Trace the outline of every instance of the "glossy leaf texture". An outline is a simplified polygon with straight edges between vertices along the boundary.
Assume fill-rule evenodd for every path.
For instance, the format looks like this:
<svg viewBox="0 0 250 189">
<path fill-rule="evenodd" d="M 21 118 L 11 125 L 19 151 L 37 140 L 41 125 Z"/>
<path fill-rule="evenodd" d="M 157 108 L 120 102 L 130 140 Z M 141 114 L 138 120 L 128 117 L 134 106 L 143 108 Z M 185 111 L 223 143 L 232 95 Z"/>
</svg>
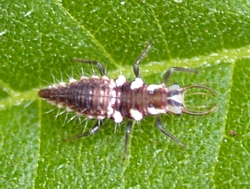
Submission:
<svg viewBox="0 0 250 189">
<path fill-rule="evenodd" d="M 1 1 L 0 30 L 0 154 L 0 188 L 171 188 L 245 188 L 249 187 L 250 157 L 249 100 L 250 52 L 250 25 L 249 20 L 250 4 L 245 1 L 222 2 L 212 1 L 90 1 L 47 1 L 39 0 L 17 1 Z M 95 135 L 70 142 L 65 142 L 61 140 L 91 128 L 96 121 L 74 118 L 74 113 L 69 114 L 39 99 L 37 95 L 38 89 L 62 81 L 68 81 L 71 76 L 79 80 L 81 75 L 91 76 L 99 73 L 95 67 L 72 62 L 73 57 L 102 62 L 107 70 L 107 75 L 111 78 L 115 78 L 122 73 L 130 80 L 134 79 L 132 68 L 134 62 L 151 41 L 155 44 L 140 66 L 142 77 L 147 84 L 160 84 L 165 71 L 173 66 L 186 67 L 199 70 L 199 74 L 183 73 L 174 73 L 167 85 L 178 83 L 182 86 L 193 84 L 201 84 L 211 88 L 217 93 L 216 97 L 200 95 L 187 96 L 187 103 L 191 106 L 202 105 L 210 107 L 216 104 L 216 111 L 206 116 L 175 115 L 161 115 L 163 126 L 187 146 L 188 150 L 183 149 L 157 130 L 154 117 L 149 117 L 134 125 L 126 160 L 122 161 L 126 120 L 121 125 L 116 125 L 110 120 L 106 120 L 100 131 Z"/>
</svg>

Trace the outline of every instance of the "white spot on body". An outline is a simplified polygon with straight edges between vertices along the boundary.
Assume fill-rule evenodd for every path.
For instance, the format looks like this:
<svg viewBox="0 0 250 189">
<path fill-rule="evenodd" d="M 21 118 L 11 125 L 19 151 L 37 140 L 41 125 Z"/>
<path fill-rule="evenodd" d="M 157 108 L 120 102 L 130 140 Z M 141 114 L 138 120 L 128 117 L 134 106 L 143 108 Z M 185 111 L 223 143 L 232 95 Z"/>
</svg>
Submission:
<svg viewBox="0 0 250 189">
<path fill-rule="evenodd" d="M 164 84 L 160 85 L 152 84 L 153 85 L 149 85 L 147 88 L 147 90 L 150 94 L 154 94 L 152 93 L 157 89 L 159 89 L 165 87 L 165 85 Z"/>
<path fill-rule="evenodd" d="M 116 102 L 116 91 L 112 89 L 115 87 L 116 87 L 116 85 L 114 81 L 115 80 L 110 80 L 109 86 L 110 90 L 110 92 L 108 98 L 108 104 L 109 102 L 107 109 L 107 116 L 110 117 L 111 117 L 114 112 L 114 109 L 112 107 Z"/>
<path fill-rule="evenodd" d="M 143 82 L 141 78 L 136 78 L 135 81 L 132 82 L 130 87 L 131 89 L 132 90 L 137 89 L 143 86 Z"/>
<path fill-rule="evenodd" d="M 134 109 L 130 109 L 130 115 L 134 120 L 138 121 L 142 119 L 142 115 L 139 111 Z"/>
<path fill-rule="evenodd" d="M 66 87 L 66 83 L 64 82 L 60 82 L 59 85 L 61 87 Z"/>
<path fill-rule="evenodd" d="M 99 77 L 94 75 L 93 74 L 91 78 L 95 79 L 99 79 Z"/>
<path fill-rule="evenodd" d="M 114 90 L 112 90 L 110 98 L 110 101 L 111 105 L 114 105 L 116 101 L 116 91 Z"/>
<path fill-rule="evenodd" d="M 116 82 L 115 84 L 114 80 L 110 80 L 109 85 L 109 86 L 111 90 L 115 87 L 116 87 Z"/>
<path fill-rule="evenodd" d="M 87 77 L 83 76 L 81 76 L 81 80 L 84 80 L 89 79 Z"/>
<path fill-rule="evenodd" d="M 123 118 L 120 112 L 115 110 L 112 116 L 113 117 L 115 122 L 118 123 L 122 122 Z"/>
<path fill-rule="evenodd" d="M 107 116 L 109 117 L 113 114 L 114 110 L 110 104 L 107 108 Z"/>
<path fill-rule="evenodd" d="M 106 117 L 104 116 L 97 116 L 98 121 L 99 120 L 102 120 Z"/>
<path fill-rule="evenodd" d="M 102 79 L 107 80 L 108 80 L 110 79 L 106 76 L 102 76 Z"/>
<path fill-rule="evenodd" d="M 58 88 L 58 85 L 54 84 L 51 85 L 47 88 L 52 89 Z"/>
<path fill-rule="evenodd" d="M 87 115 L 88 120 L 89 119 L 93 119 L 95 117 L 91 115 Z"/>
<path fill-rule="evenodd" d="M 103 90 L 101 90 L 100 93 L 100 98 L 99 98 L 101 103 L 102 101 L 103 103 L 104 98 L 107 98 L 103 95 L 105 94 Z"/>
<path fill-rule="evenodd" d="M 118 87 L 123 85 L 126 81 L 126 80 L 125 76 L 121 75 L 117 78 L 119 79 L 116 79 L 115 83 L 116 81 L 116 86 Z"/>
<path fill-rule="evenodd" d="M 148 107 L 148 109 L 147 109 L 149 114 L 153 115 L 162 114 L 166 113 L 166 110 L 162 109 L 157 109 L 154 107 Z"/>
<path fill-rule="evenodd" d="M 113 91 L 112 90 L 111 95 L 109 98 L 109 103 L 107 109 L 107 115 L 108 117 L 112 116 L 113 113 L 114 115 L 114 109 L 111 107 L 115 104 L 116 100 L 116 93 L 117 92 Z"/>
<path fill-rule="evenodd" d="M 157 113 L 156 109 L 153 107 L 148 107 L 147 109 L 148 113 L 152 115 L 156 115 Z"/>
<path fill-rule="evenodd" d="M 71 83 L 77 82 L 77 80 L 73 78 L 70 78 L 69 82 L 70 80 L 70 84 Z"/>
</svg>

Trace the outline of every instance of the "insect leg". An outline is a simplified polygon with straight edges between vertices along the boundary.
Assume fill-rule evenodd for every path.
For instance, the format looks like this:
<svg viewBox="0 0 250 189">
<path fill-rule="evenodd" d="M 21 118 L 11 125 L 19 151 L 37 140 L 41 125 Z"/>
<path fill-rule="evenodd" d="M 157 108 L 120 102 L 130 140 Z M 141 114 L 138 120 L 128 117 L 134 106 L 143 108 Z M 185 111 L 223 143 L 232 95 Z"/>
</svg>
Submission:
<svg viewBox="0 0 250 189">
<path fill-rule="evenodd" d="M 135 62 L 133 66 L 133 70 L 135 75 L 137 78 L 140 77 L 139 63 L 143 60 L 148 53 L 150 49 L 151 48 L 153 43 L 150 43 L 147 47 L 138 58 Z"/>
<path fill-rule="evenodd" d="M 70 141 L 78 139 L 82 137 L 88 136 L 94 134 L 98 131 L 99 131 L 100 128 L 103 123 L 103 122 L 102 120 L 98 120 L 96 125 L 93 127 L 92 128 L 92 129 L 86 132 L 82 133 L 79 134 L 67 139 L 64 139 L 64 141 Z"/>
<path fill-rule="evenodd" d="M 166 83 L 165 84 L 169 81 L 168 80 L 173 72 L 177 71 L 186 72 L 196 72 L 197 74 L 197 71 L 193 69 L 178 67 L 173 67 L 171 68 L 165 73 L 163 78 L 162 83 Z"/>
<path fill-rule="evenodd" d="M 125 144 L 124 149 L 123 160 L 125 160 L 128 148 L 129 139 L 132 128 L 133 122 L 131 121 L 129 121 L 126 127 L 125 138 Z"/>
<path fill-rule="evenodd" d="M 186 149 L 187 149 L 183 143 L 182 143 L 175 137 L 170 133 L 163 129 L 160 118 L 158 116 L 156 119 L 156 127 L 163 133 L 167 136 L 169 137 L 179 145 Z"/>
<path fill-rule="evenodd" d="M 106 72 L 104 66 L 103 67 L 102 63 L 96 61 L 86 60 L 75 58 L 73 58 L 72 61 L 84 63 L 91 64 L 97 66 L 101 75 L 101 76 L 105 76 L 106 74 Z"/>
</svg>

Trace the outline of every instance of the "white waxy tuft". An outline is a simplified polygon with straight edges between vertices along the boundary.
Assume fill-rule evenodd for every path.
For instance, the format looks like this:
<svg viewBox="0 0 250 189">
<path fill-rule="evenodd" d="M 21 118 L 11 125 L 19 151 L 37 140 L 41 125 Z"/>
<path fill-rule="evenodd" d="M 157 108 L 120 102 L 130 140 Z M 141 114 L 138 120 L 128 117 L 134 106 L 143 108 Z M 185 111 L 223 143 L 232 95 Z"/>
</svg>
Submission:
<svg viewBox="0 0 250 189">
<path fill-rule="evenodd" d="M 102 120 L 106 117 L 104 116 L 97 116 L 98 121 L 99 120 Z"/>
<path fill-rule="evenodd" d="M 60 82 L 59 85 L 61 87 L 66 87 L 66 83 L 64 82 Z"/>
<path fill-rule="evenodd" d="M 77 80 L 73 78 L 70 78 L 69 82 L 72 83 L 77 82 Z"/>
<path fill-rule="evenodd" d="M 126 81 L 126 80 L 125 76 L 121 75 L 120 75 L 116 81 L 115 80 L 116 84 L 117 88 L 118 87 L 123 85 Z"/>
<path fill-rule="evenodd" d="M 118 123 L 122 122 L 123 120 L 123 118 L 120 112 L 115 110 L 112 116 L 113 117 L 115 122 Z"/>
<path fill-rule="evenodd" d="M 109 85 L 110 89 L 114 89 L 112 88 L 116 87 L 116 84 L 112 78 L 110 81 L 109 79 Z"/>
<path fill-rule="evenodd" d="M 95 79 L 99 79 L 99 77 L 95 75 L 91 75 L 93 76 L 91 78 Z"/>
<path fill-rule="evenodd" d="M 95 118 L 95 117 L 91 115 L 87 115 L 88 120 L 89 119 L 91 119 Z"/>
<path fill-rule="evenodd" d="M 147 109 L 149 114 L 154 115 L 163 114 L 167 112 L 163 109 L 157 109 L 154 107 L 148 107 L 148 109 Z"/>
<path fill-rule="evenodd" d="M 81 80 L 85 80 L 89 78 L 85 76 L 81 76 Z"/>
<path fill-rule="evenodd" d="M 53 84 L 47 88 L 51 89 L 54 88 L 58 88 L 58 85 L 54 84 Z"/>
<path fill-rule="evenodd" d="M 160 85 L 152 84 L 153 85 L 149 85 L 147 88 L 147 91 L 151 94 L 153 94 L 156 89 L 159 89 L 164 87 L 165 85 L 164 84 Z"/>
<path fill-rule="evenodd" d="M 133 119 L 137 121 L 141 120 L 143 116 L 142 115 L 139 111 L 134 109 L 130 109 L 130 115 Z"/>
<path fill-rule="evenodd" d="M 111 105 L 114 105 L 116 101 L 116 91 L 112 90 L 111 94 L 111 98 L 110 99 Z"/>
<path fill-rule="evenodd" d="M 107 108 L 107 116 L 110 117 L 114 112 L 114 110 L 110 104 Z"/>
<path fill-rule="evenodd" d="M 109 103 L 107 109 L 107 114 L 109 118 L 114 112 L 114 109 L 112 107 L 116 102 L 116 91 L 112 90 L 111 89 L 111 93 L 109 94 L 111 94 L 109 98 Z"/>
<path fill-rule="evenodd" d="M 110 79 L 106 76 L 102 76 L 102 79 L 107 80 L 108 80 Z"/>
<path fill-rule="evenodd" d="M 132 90 L 137 89 L 143 86 L 143 82 L 141 78 L 136 78 L 135 81 L 132 82 L 130 87 L 131 89 Z"/>
</svg>

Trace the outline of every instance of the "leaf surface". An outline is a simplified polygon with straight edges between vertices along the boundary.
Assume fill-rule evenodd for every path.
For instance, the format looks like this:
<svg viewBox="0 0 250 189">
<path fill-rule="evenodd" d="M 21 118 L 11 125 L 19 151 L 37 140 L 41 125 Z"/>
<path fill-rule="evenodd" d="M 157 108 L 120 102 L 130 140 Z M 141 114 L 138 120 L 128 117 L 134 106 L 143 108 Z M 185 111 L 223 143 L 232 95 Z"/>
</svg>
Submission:
<svg viewBox="0 0 250 189">
<path fill-rule="evenodd" d="M 7 2 L 2 0 L 1 4 L 0 29 L 0 133 L 0 187 L 5 188 L 61 188 L 65 187 L 100 188 L 241 188 L 249 186 L 249 165 L 250 151 L 249 109 L 250 42 L 249 5 L 244 1 L 224 2 L 188 1 L 93 1 L 44 1 L 36 0 Z M 74 114 L 68 114 L 39 99 L 37 95 L 38 89 L 62 81 L 68 81 L 71 76 L 79 80 L 81 75 L 91 76 L 99 73 L 95 67 L 71 62 L 74 57 L 102 62 L 107 70 L 107 75 L 111 78 L 115 78 L 122 73 L 130 80 L 134 79 L 132 65 L 150 42 L 154 42 L 153 48 L 140 65 L 141 74 L 145 82 L 159 84 L 166 70 L 174 66 L 187 67 L 198 70 L 199 74 L 174 73 L 168 84 L 178 83 L 182 86 L 193 84 L 202 84 L 216 91 L 217 97 L 203 97 L 196 95 L 188 101 L 189 105 L 217 105 L 216 111 L 208 115 L 196 117 L 188 115 L 177 116 L 171 115 L 161 116 L 164 127 L 187 146 L 188 150 L 183 149 L 161 133 L 155 127 L 155 117 L 149 117 L 135 124 L 131 136 L 129 150 L 126 160 L 122 161 L 124 146 L 124 132 L 126 121 L 117 127 L 111 120 L 106 120 L 100 131 L 95 135 L 70 142 L 62 142 L 62 139 L 69 137 L 91 128 L 95 122 L 82 118 L 80 124 L 77 119 L 70 121 Z"/>
</svg>

